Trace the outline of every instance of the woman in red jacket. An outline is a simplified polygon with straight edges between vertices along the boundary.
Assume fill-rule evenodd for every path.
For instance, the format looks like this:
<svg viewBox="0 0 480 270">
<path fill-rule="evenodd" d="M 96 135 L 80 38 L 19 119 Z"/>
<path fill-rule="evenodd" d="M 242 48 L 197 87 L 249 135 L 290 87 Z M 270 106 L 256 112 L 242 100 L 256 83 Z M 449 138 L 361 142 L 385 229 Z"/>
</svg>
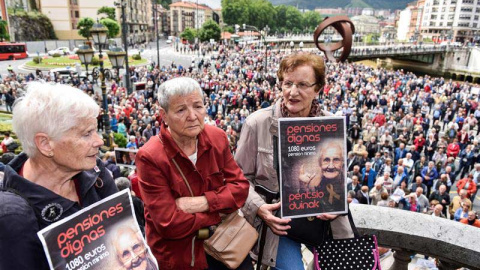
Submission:
<svg viewBox="0 0 480 270">
<path fill-rule="evenodd" d="M 221 223 L 220 214 L 232 213 L 243 206 L 248 194 L 249 184 L 234 160 L 229 148 L 229 143 L 225 132 L 221 129 L 204 124 L 205 110 L 202 90 L 197 82 L 191 78 L 181 77 L 164 82 L 158 91 L 158 96 L 163 122 L 159 136 L 152 137 L 139 151 L 136 158 L 137 172 L 139 177 L 140 191 L 145 204 L 146 230 L 147 241 L 158 262 L 161 269 L 226 269 L 222 264 L 205 254 L 202 240 L 195 238 L 200 229 Z M 239 269 L 252 269 L 251 261 L 248 256 Z"/>
<path fill-rule="evenodd" d="M 465 189 L 467 192 L 467 196 L 470 198 L 476 193 L 477 189 L 476 183 L 473 180 L 473 176 L 472 174 L 468 174 L 467 178 L 464 178 L 458 181 L 456 185 L 458 190 L 459 191 L 463 189 Z"/>
<path fill-rule="evenodd" d="M 452 143 L 448 144 L 447 149 L 447 155 L 448 157 L 452 157 L 456 158 L 460 151 L 460 147 L 458 143 L 458 140 L 455 138 Z"/>
</svg>

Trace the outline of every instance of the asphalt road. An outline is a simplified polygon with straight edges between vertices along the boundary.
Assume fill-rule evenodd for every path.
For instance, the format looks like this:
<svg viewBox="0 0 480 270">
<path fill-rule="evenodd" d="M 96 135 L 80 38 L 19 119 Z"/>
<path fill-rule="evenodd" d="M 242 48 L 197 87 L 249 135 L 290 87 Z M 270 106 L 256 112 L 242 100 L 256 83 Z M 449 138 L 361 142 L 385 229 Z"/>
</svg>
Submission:
<svg viewBox="0 0 480 270">
<path fill-rule="evenodd" d="M 160 61 L 161 65 L 171 65 L 174 61 L 177 65 L 180 64 L 185 67 L 189 66 L 196 55 L 192 54 L 184 54 L 176 53 L 173 49 L 172 44 L 167 44 L 165 40 L 159 40 L 159 49 Z M 8 66 L 11 65 L 16 73 L 26 73 L 32 71 L 21 68 L 25 63 L 31 61 L 33 56 L 28 58 L 19 60 L 10 60 L 0 61 L 0 73 L 2 76 L 6 76 L 8 72 L 7 71 Z M 157 52 L 156 43 L 152 42 L 146 46 L 146 48 L 141 51 L 141 55 L 149 61 L 152 62 L 157 62 Z M 138 49 L 133 49 L 129 49 L 129 54 L 140 51 Z M 42 56 L 43 54 L 39 54 Z"/>
</svg>

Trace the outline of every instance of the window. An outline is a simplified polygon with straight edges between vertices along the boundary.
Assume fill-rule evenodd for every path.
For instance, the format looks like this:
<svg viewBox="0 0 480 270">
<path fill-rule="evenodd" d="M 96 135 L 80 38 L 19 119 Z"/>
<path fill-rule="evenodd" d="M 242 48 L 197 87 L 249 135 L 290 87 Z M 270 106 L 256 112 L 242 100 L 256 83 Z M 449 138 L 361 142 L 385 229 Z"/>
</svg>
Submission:
<svg viewBox="0 0 480 270">
<path fill-rule="evenodd" d="M 79 11 L 75 11 L 75 17 L 74 15 L 75 18 L 79 18 Z"/>
</svg>

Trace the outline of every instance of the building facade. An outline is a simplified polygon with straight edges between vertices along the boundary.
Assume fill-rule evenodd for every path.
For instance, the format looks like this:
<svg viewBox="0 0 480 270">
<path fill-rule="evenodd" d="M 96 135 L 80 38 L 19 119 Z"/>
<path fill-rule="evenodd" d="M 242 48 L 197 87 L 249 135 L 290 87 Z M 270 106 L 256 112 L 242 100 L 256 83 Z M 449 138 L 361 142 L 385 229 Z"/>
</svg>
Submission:
<svg viewBox="0 0 480 270">
<path fill-rule="evenodd" d="M 467 42 L 478 41 L 480 33 L 480 0 L 424 0 L 423 16 L 421 26 L 421 35 L 424 37 L 430 38 L 437 42 L 446 41 Z"/>
<path fill-rule="evenodd" d="M 187 28 L 200 29 L 204 23 L 208 20 L 213 20 L 218 23 L 220 23 L 220 17 L 214 10 L 209 7 L 205 5 L 188 2 L 175 2 L 170 5 L 170 10 L 169 14 L 170 18 L 170 35 L 178 36 Z"/>
<path fill-rule="evenodd" d="M 152 9 L 151 0 L 123 0 L 119 1 L 111 0 L 68 0 L 64 1 L 52 0 L 39 0 L 38 5 L 39 11 L 48 17 L 52 23 L 57 37 L 61 40 L 80 39 L 85 39 L 78 34 L 77 24 L 80 19 L 85 17 L 89 17 L 95 20 L 104 17 L 104 15 L 97 15 L 97 10 L 104 6 L 111 7 L 116 7 L 116 21 L 121 25 L 121 10 L 120 5 L 116 6 L 114 2 L 121 2 L 125 3 L 125 9 L 127 28 L 127 42 L 132 43 L 139 43 L 154 39 L 151 32 L 153 26 L 152 15 Z"/>
</svg>

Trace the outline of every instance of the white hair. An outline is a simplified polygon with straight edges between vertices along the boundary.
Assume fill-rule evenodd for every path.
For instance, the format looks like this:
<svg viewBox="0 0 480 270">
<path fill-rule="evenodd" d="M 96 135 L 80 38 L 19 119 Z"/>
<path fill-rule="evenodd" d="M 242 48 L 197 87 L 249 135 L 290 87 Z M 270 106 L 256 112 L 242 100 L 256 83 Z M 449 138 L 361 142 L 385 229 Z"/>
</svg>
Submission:
<svg viewBox="0 0 480 270">
<path fill-rule="evenodd" d="M 67 85 L 35 82 L 28 83 L 26 94 L 18 99 L 15 103 L 13 110 L 13 130 L 17 135 L 22 145 L 24 151 L 28 156 L 33 157 L 38 153 L 34 138 L 37 133 L 45 133 L 53 140 L 58 140 L 69 130 L 79 124 L 82 120 L 98 116 L 100 109 L 97 103 L 85 93 L 79 89 Z"/>
<path fill-rule="evenodd" d="M 169 102 L 171 97 L 179 95 L 182 96 L 190 94 L 196 91 L 199 93 L 203 101 L 204 97 L 203 91 L 198 82 L 191 78 L 187 77 L 179 77 L 167 81 L 162 84 L 159 88 L 157 93 L 160 106 L 166 111 L 168 111 Z"/>
</svg>

